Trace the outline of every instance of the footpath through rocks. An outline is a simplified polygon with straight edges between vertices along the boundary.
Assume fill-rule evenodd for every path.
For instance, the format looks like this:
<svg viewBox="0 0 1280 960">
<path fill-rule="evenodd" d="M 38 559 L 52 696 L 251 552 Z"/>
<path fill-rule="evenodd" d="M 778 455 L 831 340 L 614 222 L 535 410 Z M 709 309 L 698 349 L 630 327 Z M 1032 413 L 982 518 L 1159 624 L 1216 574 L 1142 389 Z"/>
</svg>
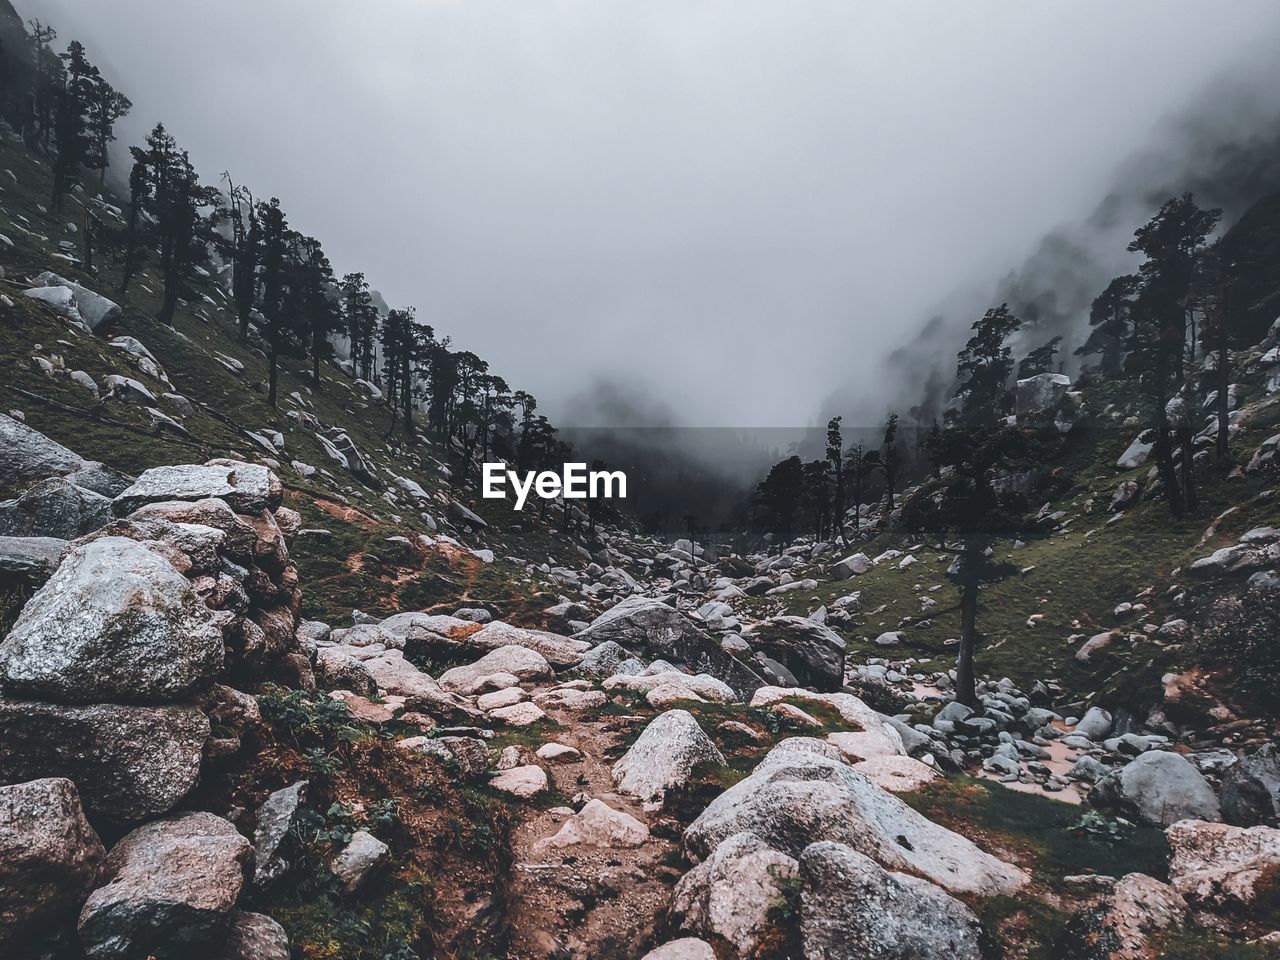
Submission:
<svg viewBox="0 0 1280 960">
<path fill-rule="evenodd" d="M 527 808 L 512 831 L 511 924 L 510 957 L 522 958 L 626 956 L 638 944 L 651 940 L 679 873 L 670 863 L 678 857 L 678 825 L 657 810 L 647 810 L 638 798 L 618 791 L 612 772 L 615 756 L 628 730 L 646 718 L 634 715 L 596 716 L 549 706 L 548 717 L 554 724 L 532 758 L 548 772 L 550 798 Z M 551 686 L 532 690 L 534 702 L 548 703 Z"/>
</svg>

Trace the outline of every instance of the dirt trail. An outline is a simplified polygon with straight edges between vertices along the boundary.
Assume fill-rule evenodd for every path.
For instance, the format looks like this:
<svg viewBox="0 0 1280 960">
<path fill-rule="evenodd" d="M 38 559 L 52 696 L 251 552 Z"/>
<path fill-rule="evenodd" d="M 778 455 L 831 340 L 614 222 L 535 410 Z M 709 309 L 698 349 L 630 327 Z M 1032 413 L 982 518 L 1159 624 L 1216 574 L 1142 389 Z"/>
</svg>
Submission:
<svg viewBox="0 0 1280 960">
<path fill-rule="evenodd" d="M 546 739 L 580 750 L 581 758 L 570 762 L 537 761 L 548 771 L 558 803 L 568 803 L 580 793 L 636 818 L 650 828 L 650 838 L 640 847 L 605 847 L 578 845 L 554 849 L 539 843 L 558 832 L 572 812 L 566 806 L 528 806 L 512 837 L 511 940 L 509 955 L 514 960 L 637 958 L 653 946 L 654 932 L 681 871 L 672 865 L 678 857 L 679 825 L 658 812 L 649 814 L 636 799 L 615 793 L 609 751 L 617 744 L 628 718 L 584 716 L 570 711 L 548 709 L 548 716 L 559 724 Z"/>
</svg>

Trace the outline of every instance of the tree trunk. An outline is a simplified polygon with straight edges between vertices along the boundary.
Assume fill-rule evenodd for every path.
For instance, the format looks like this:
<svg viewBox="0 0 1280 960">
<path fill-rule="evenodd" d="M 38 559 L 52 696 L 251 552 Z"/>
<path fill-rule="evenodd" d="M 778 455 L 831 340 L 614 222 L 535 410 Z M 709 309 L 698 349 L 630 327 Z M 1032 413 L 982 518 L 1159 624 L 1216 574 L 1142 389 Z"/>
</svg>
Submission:
<svg viewBox="0 0 1280 960">
<path fill-rule="evenodd" d="M 270 406 L 276 406 L 278 374 L 278 339 L 273 330 L 270 340 L 269 363 L 269 388 L 267 401 Z"/>
<path fill-rule="evenodd" d="M 1219 305 L 1218 340 L 1217 395 L 1216 406 L 1218 429 L 1216 441 L 1216 455 L 1219 463 L 1226 463 L 1229 458 L 1229 408 L 1230 362 L 1228 319 L 1228 286 L 1224 282 L 1221 301 Z"/>
<path fill-rule="evenodd" d="M 164 287 L 164 295 L 161 310 L 157 318 L 159 322 L 169 326 L 173 326 L 178 299 L 178 284 L 176 279 L 171 280 L 167 278 Z"/>
<path fill-rule="evenodd" d="M 977 704 L 975 665 L 975 656 L 978 639 L 977 626 L 979 580 L 971 568 L 977 557 L 970 559 L 971 547 L 967 547 L 961 562 L 963 566 L 960 605 L 961 618 L 960 641 L 957 659 L 955 688 L 957 701 L 971 708 Z"/>
<path fill-rule="evenodd" d="M 1178 441 L 1181 454 L 1181 468 L 1182 498 L 1187 511 L 1195 512 L 1199 504 L 1194 479 L 1193 434 L 1190 424 L 1179 426 L 1177 433 Z"/>
</svg>

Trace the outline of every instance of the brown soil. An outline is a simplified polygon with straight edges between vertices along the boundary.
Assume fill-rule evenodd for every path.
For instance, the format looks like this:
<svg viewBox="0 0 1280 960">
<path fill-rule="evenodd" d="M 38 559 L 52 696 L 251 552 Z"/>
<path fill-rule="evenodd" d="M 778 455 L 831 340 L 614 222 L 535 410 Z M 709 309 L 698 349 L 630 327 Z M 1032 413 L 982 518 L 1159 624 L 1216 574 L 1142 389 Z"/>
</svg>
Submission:
<svg viewBox="0 0 1280 960">
<path fill-rule="evenodd" d="M 510 886 L 511 939 L 508 956 L 517 960 L 625 958 L 639 957 L 656 945 L 656 936 L 674 884 L 683 873 L 678 845 L 680 825 L 661 813 L 647 813 L 637 800 L 616 794 L 611 777 L 612 757 L 625 729 L 648 718 L 622 719 L 552 711 L 551 716 L 562 724 L 548 739 L 580 750 L 582 759 L 571 763 L 544 763 L 560 803 L 582 793 L 636 818 L 650 827 L 651 837 L 639 848 L 604 849 L 584 845 L 555 849 L 538 846 L 540 841 L 555 834 L 568 817 L 565 810 L 551 805 L 519 811 L 511 836 L 513 865 Z"/>
</svg>

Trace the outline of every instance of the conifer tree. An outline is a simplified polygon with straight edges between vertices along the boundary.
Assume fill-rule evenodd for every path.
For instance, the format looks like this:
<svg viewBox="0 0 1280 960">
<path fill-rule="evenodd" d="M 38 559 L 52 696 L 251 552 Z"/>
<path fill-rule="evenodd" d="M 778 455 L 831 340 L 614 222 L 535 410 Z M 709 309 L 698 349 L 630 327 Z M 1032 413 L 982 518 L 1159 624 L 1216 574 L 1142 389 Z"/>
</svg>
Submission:
<svg viewBox="0 0 1280 960">
<path fill-rule="evenodd" d="M 1007 420 L 1007 382 L 1012 366 L 1007 339 L 1019 326 L 1005 307 L 990 310 L 973 326 L 974 334 L 958 356 L 959 406 L 945 429 L 931 436 L 928 446 L 936 468 L 934 478 L 904 506 L 903 521 L 907 528 L 936 540 L 936 549 L 956 556 L 948 574 L 959 587 L 961 623 L 957 664 L 956 699 L 969 706 L 977 704 L 975 659 L 981 636 L 978 629 L 980 587 L 1013 573 L 1015 568 L 994 558 L 995 545 L 1002 539 L 1031 536 L 1037 527 L 1028 515 L 1026 499 L 1014 486 L 996 483 L 998 476 L 1032 460 L 1035 455 L 1025 436 Z"/>
</svg>

